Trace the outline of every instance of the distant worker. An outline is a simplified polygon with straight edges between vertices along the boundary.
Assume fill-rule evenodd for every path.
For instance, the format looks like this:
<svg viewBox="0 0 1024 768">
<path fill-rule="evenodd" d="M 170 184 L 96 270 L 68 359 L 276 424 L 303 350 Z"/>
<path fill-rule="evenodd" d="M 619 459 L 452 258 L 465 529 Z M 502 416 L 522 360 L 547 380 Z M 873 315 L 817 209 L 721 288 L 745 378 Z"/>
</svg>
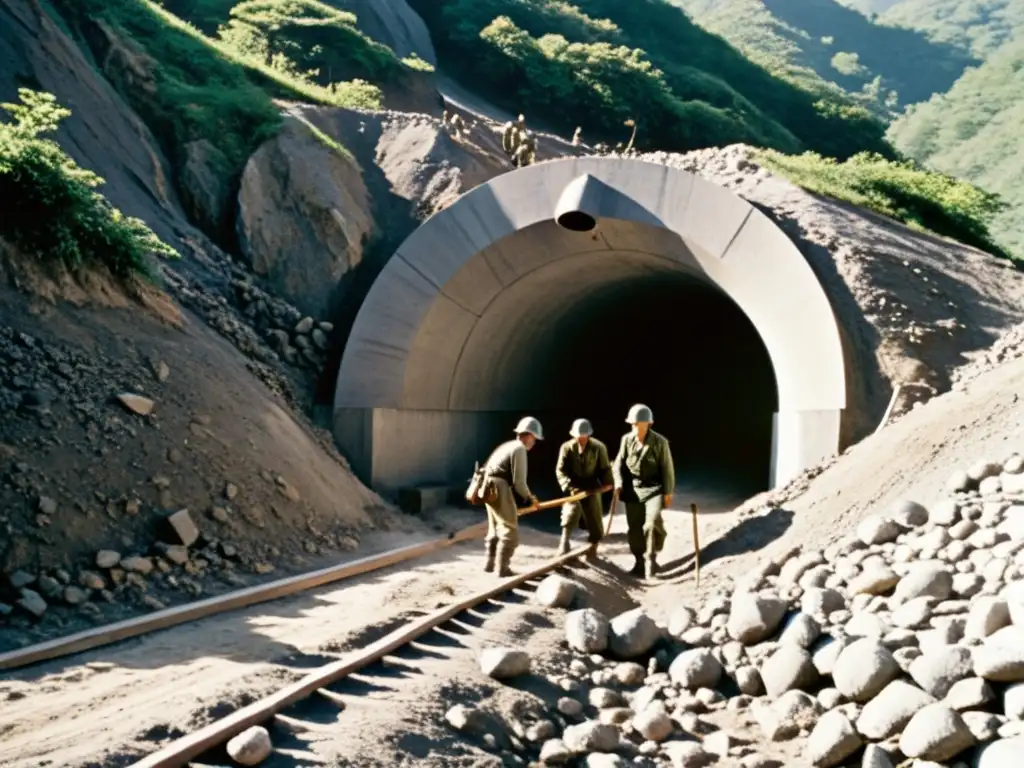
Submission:
<svg viewBox="0 0 1024 768">
<path fill-rule="evenodd" d="M 618 496 L 625 503 L 629 547 L 636 561 L 631 573 L 651 579 L 657 572 L 657 555 L 663 548 L 667 534 L 663 519 L 663 510 L 671 505 L 675 484 L 675 473 L 669 442 L 665 437 L 650 428 L 654 418 L 651 409 L 642 403 L 630 407 L 626 422 L 632 425 L 631 431 L 622 437 L 617 455 L 612 465 L 614 485 Z"/>
<path fill-rule="evenodd" d="M 489 573 L 494 571 L 497 560 L 499 575 L 503 577 L 513 575 L 509 565 L 519 542 L 517 509 L 520 503 L 537 510 L 539 502 L 527 485 L 528 453 L 543 436 L 541 424 L 535 417 L 523 417 L 515 428 L 516 438 L 499 445 L 485 463 L 483 470 L 496 492 L 493 501 L 486 504 L 488 519 L 488 529 L 485 541 L 487 558 L 484 570 Z"/>
<path fill-rule="evenodd" d="M 577 127 L 573 135 L 571 142 L 572 146 L 579 146 L 581 143 L 581 134 L 582 130 L 581 127 Z"/>
<path fill-rule="evenodd" d="M 561 445 L 556 466 L 556 477 L 564 495 L 574 495 L 581 492 L 599 491 L 581 501 L 563 505 L 561 520 L 561 536 L 558 552 L 559 556 L 568 553 L 571 535 L 582 519 L 587 529 L 589 542 L 596 545 L 603 537 L 603 507 L 601 493 L 613 489 L 613 475 L 606 445 L 594 437 L 592 424 L 587 419 L 576 419 L 570 430 L 571 439 Z"/>
<path fill-rule="evenodd" d="M 464 133 L 468 133 L 465 123 L 461 115 L 457 113 L 452 115 L 450 122 L 454 136 L 458 136 Z"/>
<path fill-rule="evenodd" d="M 446 128 L 448 127 L 450 116 L 449 112 L 447 108 L 445 108 L 442 113 L 441 121 L 443 126 Z"/>
<path fill-rule="evenodd" d="M 524 167 L 528 165 L 532 165 L 535 161 L 536 153 L 536 137 L 533 131 L 527 131 L 516 150 L 513 160 L 517 167 Z"/>
</svg>

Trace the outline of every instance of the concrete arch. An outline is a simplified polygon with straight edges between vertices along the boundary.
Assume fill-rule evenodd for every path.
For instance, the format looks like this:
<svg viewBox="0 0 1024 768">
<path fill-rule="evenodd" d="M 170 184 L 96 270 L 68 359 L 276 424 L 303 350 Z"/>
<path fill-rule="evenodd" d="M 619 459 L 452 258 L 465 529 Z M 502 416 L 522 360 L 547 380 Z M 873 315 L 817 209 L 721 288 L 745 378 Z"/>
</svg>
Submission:
<svg viewBox="0 0 1024 768">
<path fill-rule="evenodd" d="M 510 172 L 476 188 L 428 220 L 403 243 L 372 286 L 354 324 L 340 366 L 334 406 L 334 435 L 358 474 L 377 489 L 462 481 L 475 460 L 484 458 L 495 435 L 506 436 L 511 413 L 543 411 L 545 392 L 508 367 L 523 364 L 523 351 L 566 325 L 574 307 L 593 304 L 630 279 L 639 287 L 670 279 L 701 285 L 737 306 L 756 330 L 771 362 L 777 391 L 777 411 L 772 418 L 770 485 L 777 486 L 839 449 L 840 416 L 846 405 L 844 360 L 837 324 L 824 291 L 798 249 L 770 219 L 739 196 L 698 176 L 660 164 L 627 159 L 587 157 L 547 162 Z"/>
</svg>

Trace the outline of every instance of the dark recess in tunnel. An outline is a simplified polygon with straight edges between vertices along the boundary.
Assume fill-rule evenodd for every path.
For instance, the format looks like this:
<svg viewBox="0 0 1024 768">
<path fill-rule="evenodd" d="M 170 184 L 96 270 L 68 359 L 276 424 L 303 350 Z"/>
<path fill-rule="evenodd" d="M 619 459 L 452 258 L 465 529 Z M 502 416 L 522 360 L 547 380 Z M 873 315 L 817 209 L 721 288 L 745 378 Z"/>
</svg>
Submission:
<svg viewBox="0 0 1024 768">
<path fill-rule="evenodd" d="M 679 483 L 692 487 L 726 488 L 752 495 L 769 487 L 772 417 L 778 406 L 776 380 L 769 355 L 751 321 L 727 296 L 685 273 L 660 273 L 606 285 L 570 307 L 545 330 L 544 339 L 531 347 L 529 360 L 516 361 L 526 390 L 544 393 L 544 401 L 555 407 L 530 413 L 542 420 L 546 439 L 530 453 L 531 486 L 545 496 L 557 495 L 553 472 L 559 445 L 566 439 L 573 418 L 588 417 L 614 457 L 621 435 L 629 429 L 624 420 L 630 404 L 641 401 L 653 408 L 656 429 L 670 440 Z"/>
</svg>

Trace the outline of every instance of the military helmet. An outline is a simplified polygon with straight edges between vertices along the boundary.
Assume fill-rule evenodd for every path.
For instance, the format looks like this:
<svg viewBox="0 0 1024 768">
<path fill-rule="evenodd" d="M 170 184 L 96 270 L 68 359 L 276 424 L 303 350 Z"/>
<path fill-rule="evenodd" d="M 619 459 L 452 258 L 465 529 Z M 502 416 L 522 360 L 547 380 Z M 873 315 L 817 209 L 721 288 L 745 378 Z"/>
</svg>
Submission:
<svg viewBox="0 0 1024 768">
<path fill-rule="evenodd" d="M 581 418 L 574 421 L 570 430 L 571 437 L 590 436 L 593 434 L 593 428 L 590 422 L 586 419 Z"/>
<path fill-rule="evenodd" d="M 522 418 L 518 423 L 514 431 L 517 435 L 526 433 L 531 434 L 539 440 L 543 440 L 543 432 L 541 424 L 537 418 L 527 416 Z"/>
<path fill-rule="evenodd" d="M 640 422 L 654 422 L 653 414 L 650 408 L 643 404 L 638 403 L 631 407 L 625 421 L 628 423 L 633 424 Z"/>
</svg>

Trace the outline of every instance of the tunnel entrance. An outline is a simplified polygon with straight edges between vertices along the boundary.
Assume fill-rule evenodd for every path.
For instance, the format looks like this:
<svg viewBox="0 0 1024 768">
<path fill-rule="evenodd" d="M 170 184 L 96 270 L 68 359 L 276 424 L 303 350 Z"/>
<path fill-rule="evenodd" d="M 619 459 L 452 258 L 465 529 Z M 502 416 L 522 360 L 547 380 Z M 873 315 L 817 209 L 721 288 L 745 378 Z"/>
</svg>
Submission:
<svg viewBox="0 0 1024 768">
<path fill-rule="evenodd" d="M 773 416 L 779 403 L 771 360 L 753 324 L 724 293 L 684 273 L 646 275 L 604 286 L 565 309 L 512 367 L 521 372 L 523 388 L 546 408 L 525 411 L 541 419 L 548 438 L 531 452 L 531 466 L 538 467 L 533 484 L 547 496 L 558 495 L 550 468 L 574 418 L 589 418 L 613 455 L 620 436 L 629 429 L 624 420 L 628 407 L 638 400 L 652 407 L 656 429 L 670 439 L 679 482 L 683 487 L 722 486 L 745 497 L 768 489 Z M 506 423 L 511 426 L 521 413 L 509 412 Z"/>
<path fill-rule="evenodd" d="M 625 159 L 584 158 L 547 162 L 508 173 L 478 187 L 427 221 L 405 241 L 374 283 L 358 315 L 342 359 L 335 400 L 334 433 L 359 477 L 383 493 L 411 486 L 461 484 L 524 414 L 540 417 L 548 439 L 531 454 L 531 483 L 537 491 L 552 491 L 555 452 L 576 417 L 588 417 L 612 452 L 616 449 L 628 407 L 639 400 L 653 407 L 657 429 L 670 439 L 681 482 L 728 483 L 748 494 L 779 485 L 838 450 L 840 416 L 845 405 L 845 374 L 838 330 L 828 300 L 800 252 L 772 221 L 736 195 L 689 173 L 657 164 Z"/>
</svg>

